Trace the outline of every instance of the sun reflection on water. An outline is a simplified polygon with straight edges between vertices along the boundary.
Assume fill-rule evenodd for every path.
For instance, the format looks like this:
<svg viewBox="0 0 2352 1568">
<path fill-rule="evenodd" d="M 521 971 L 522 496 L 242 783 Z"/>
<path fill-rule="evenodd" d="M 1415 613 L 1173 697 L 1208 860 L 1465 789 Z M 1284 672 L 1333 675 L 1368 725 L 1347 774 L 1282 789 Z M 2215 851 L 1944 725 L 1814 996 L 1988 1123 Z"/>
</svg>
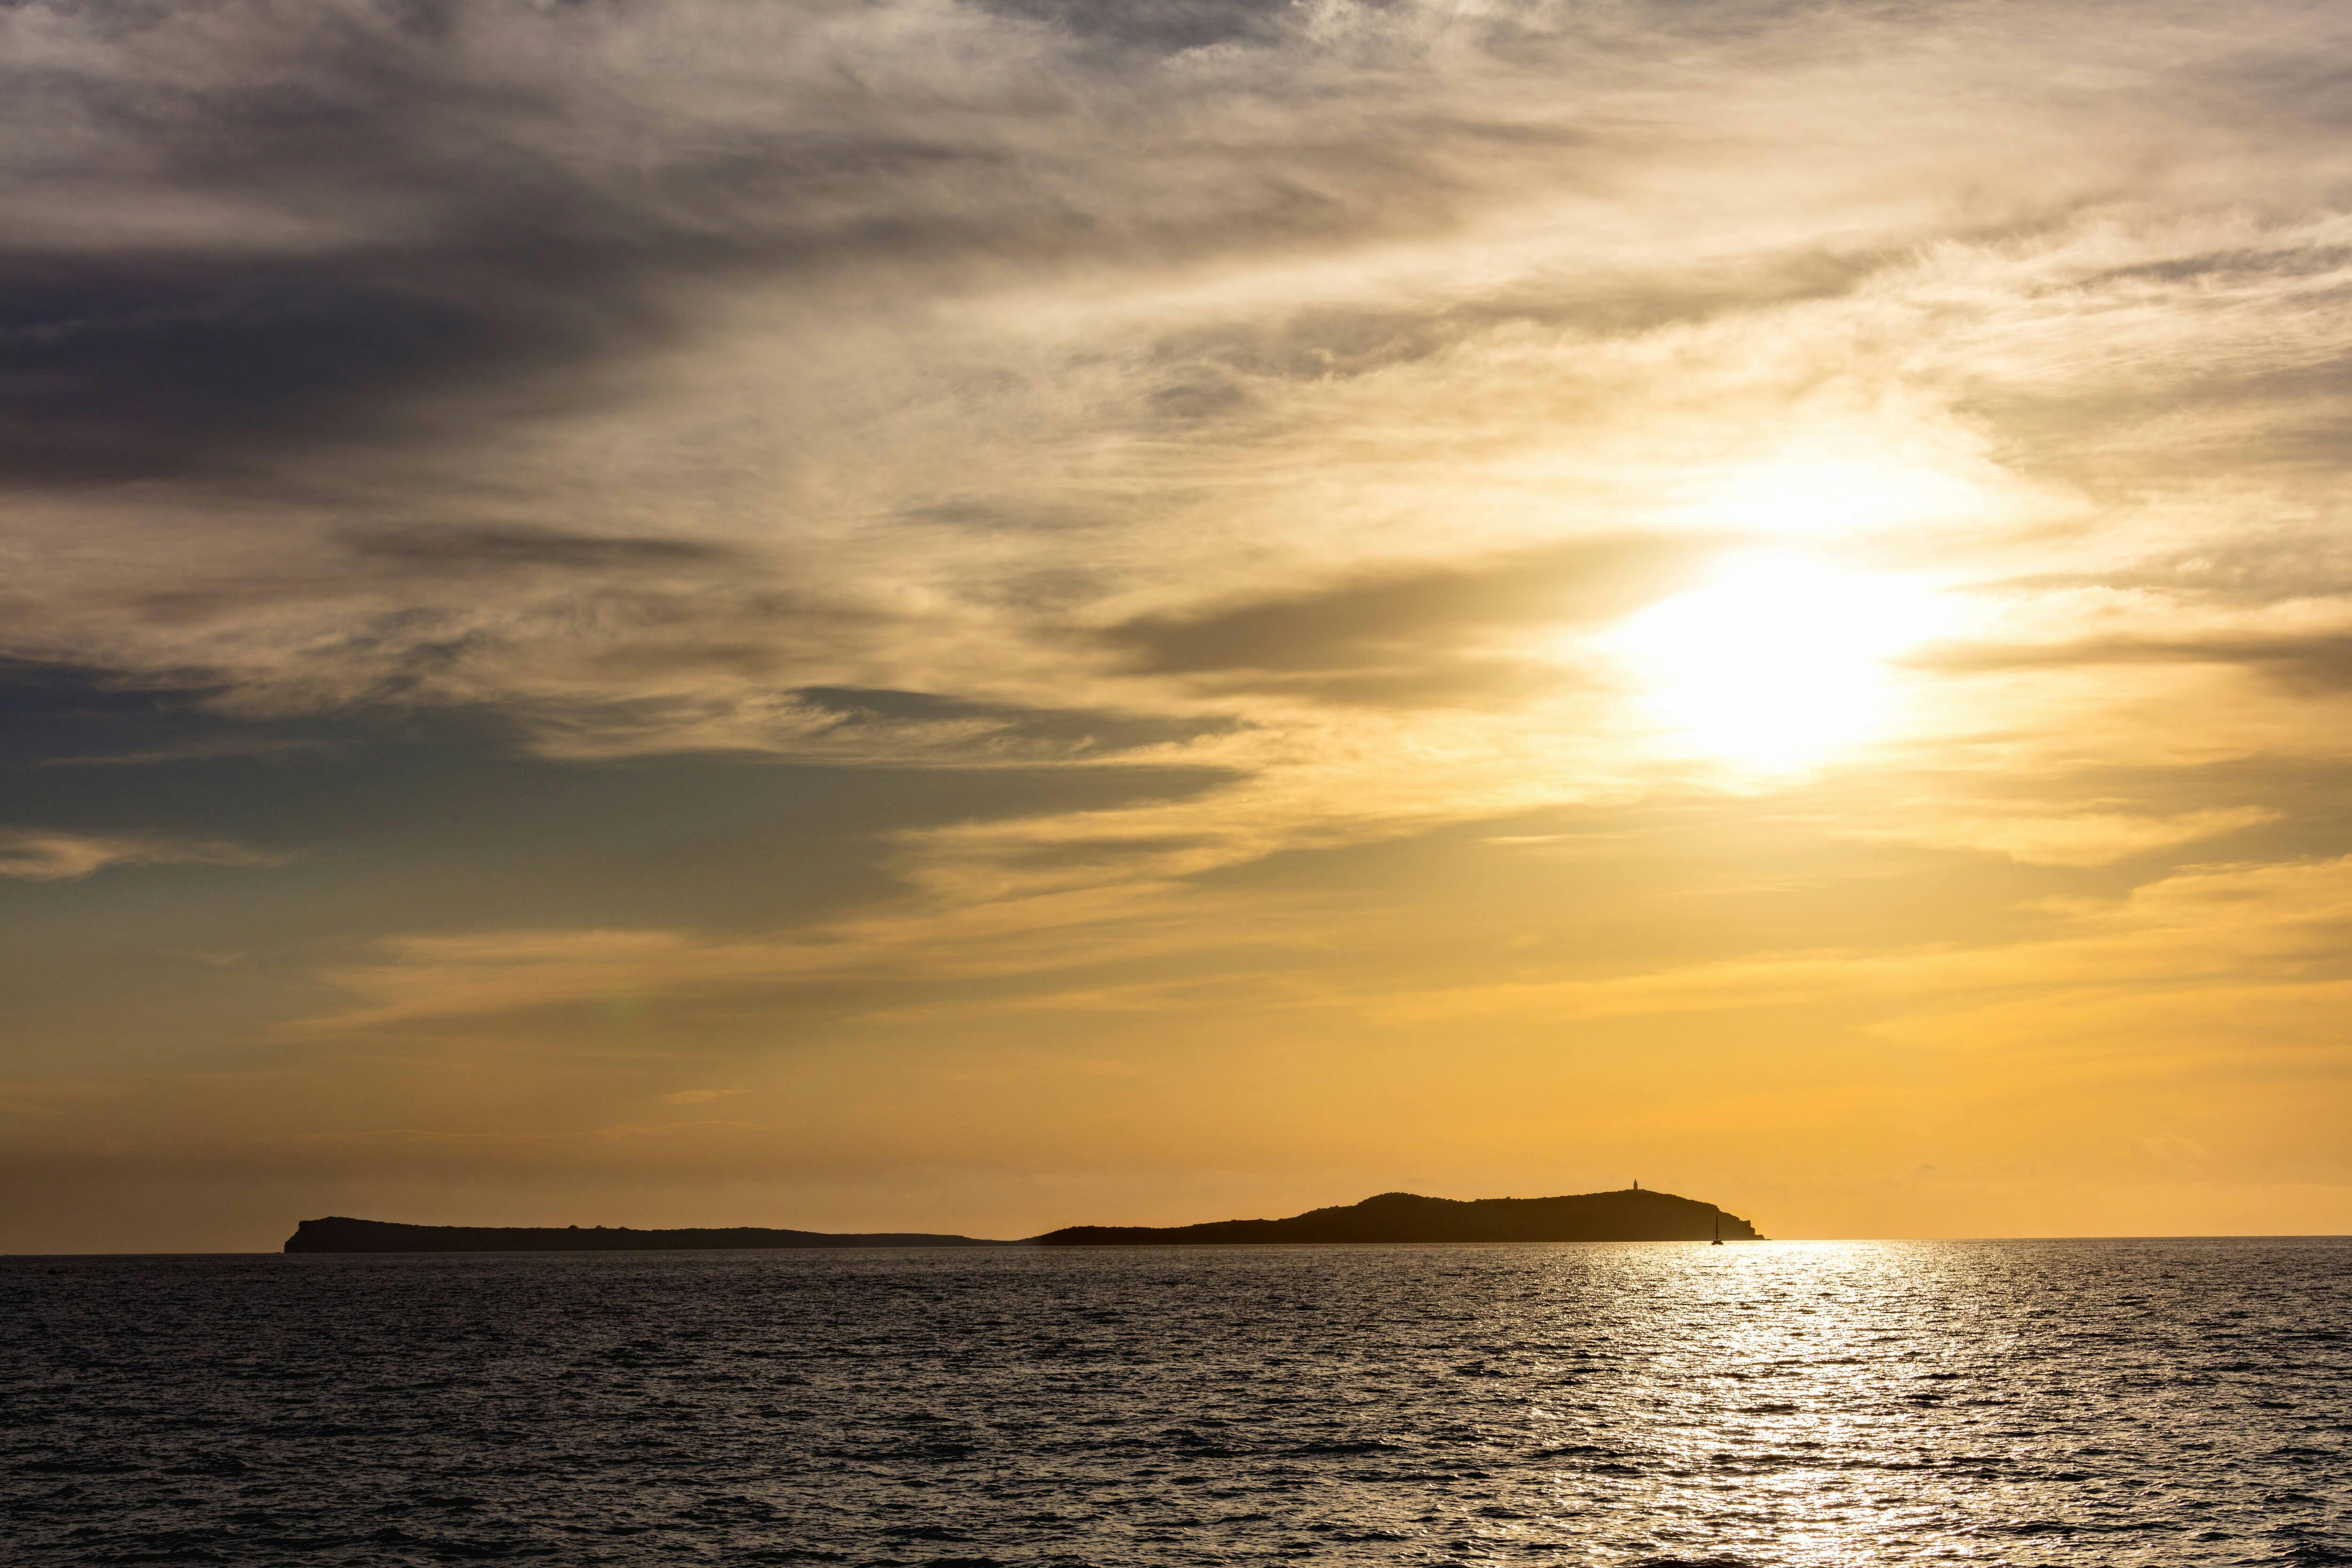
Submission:
<svg viewBox="0 0 2352 1568">
<path fill-rule="evenodd" d="M 1563 1362 L 1560 1375 L 1580 1396 L 1536 1400 L 1528 1408 L 1530 1436 L 1566 1464 L 1549 1491 L 1563 1529 L 1580 1520 L 1642 1521 L 1643 1529 L 1612 1532 L 1612 1547 L 1657 1563 L 1768 1562 L 1814 1568 L 1973 1556 L 1951 1538 L 1956 1493 L 1979 1485 L 2001 1495 L 2000 1511 L 2067 1531 L 2068 1490 L 2018 1475 L 2017 1390 L 2002 1373 L 2018 1337 L 2018 1297 L 2006 1279 L 2012 1259 L 1949 1244 L 1769 1243 L 1631 1248 L 1602 1265 L 1641 1305 L 1591 1331 L 1642 1352 L 1604 1373 Z"/>
</svg>

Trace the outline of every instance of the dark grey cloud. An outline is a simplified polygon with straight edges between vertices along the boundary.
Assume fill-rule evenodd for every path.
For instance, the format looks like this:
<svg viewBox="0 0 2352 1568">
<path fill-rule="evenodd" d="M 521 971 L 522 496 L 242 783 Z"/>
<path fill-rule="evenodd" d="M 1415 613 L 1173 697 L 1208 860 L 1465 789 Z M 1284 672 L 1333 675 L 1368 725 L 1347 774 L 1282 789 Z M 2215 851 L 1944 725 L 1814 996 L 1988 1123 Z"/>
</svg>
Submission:
<svg viewBox="0 0 2352 1568">
<path fill-rule="evenodd" d="M 320 442 L 448 441 L 488 408 L 515 420 L 626 395 L 596 370 L 691 336 L 712 289 L 804 286 L 927 268 L 1044 269 L 1106 257 L 1149 264 L 1347 234 L 1442 228 L 1467 187 L 1454 158 L 1570 152 L 1584 133 L 1458 105 L 1349 114 L 1302 136 L 1221 139 L 1144 57 L 1213 44 L 1282 44 L 1286 65 L 1218 87 L 1236 103 L 1288 104 L 1297 75 L 1370 44 L 1318 40 L 1292 0 L 1013 0 L 927 17 L 884 71 L 849 53 L 829 72 L 793 66 L 794 49 L 828 50 L 823 6 L 743 11 L 600 3 L 550 8 L 334 0 L 297 11 L 226 0 L 202 9 L 99 5 L 58 15 L 79 48 L 0 66 L 0 140 L 25 150 L 0 184 L 44 201 L 0 233 L 0 480 L 23 485 L 243 472 Z M 1655 14 L 1615 31 L 1507 16 L 1457 21 L 1457 39 L 1513 50 L 1643 52 L 1675 37 L 1725 38 L 1789 17 L 1786 6 Z M 1453 318 L 1415 325 L 1307 324 L 1272 358 L 1328 366 L 1428 351 L 1404 339 L 1450 341 L 1475 324 Z M 1161 416 L 1195 420 L 1238 406 L 1241 389 L 1207 369 L 1173 376 L 1147 399 Z M 1630 282 L 1600 317 L 1662 308 Z M 1786 287 L 1834 287 L 1840 266 L 1814 261 Z M 210 213 L 175 228 L 154 224 L 164 208 Z"/>
<path fill-rule="evenodd" d="M 864 728 L 961 728 L 971 732 L 971 739 L 944 752 L 946 761 L 991 752 L 1061 755 L 1075 759 L 1099 757 L 1232 731 L 1236 721 L 1223 718 L 1186 718 L 1087 710 L 1038 709 L 973 701 L 937 694 L 900 690 L 814 687 L 796 689 L 792 696 L 832 718 L 834 729 L 849 732 Z"/>
<path fill-rule="evenodd" d="M 192 678 L 127 677 L 95 667 L 0 656 L 0 768 L 22 768 L 65 757 L 123 754 L 209 742 L 221 739 L 220 725 L 202 714 L 202 704 L 222 689 Z"/>
<path fill-rule="evenodd" d="M 133 803 L 142 796 L 183 800 L 178 779 L 240 776 L 263 792 L 307 790 L 306 781 L 402 754 L 525 758 L 537 742 L 571 742 L 683 721 L 661 700 L 419 705 L 402 700 L 429 676 L 424 653 L 365 698 L 324 712 L 256 715 L 224 705 L 235 688 L 193 672 L 174 678 L 136 677 L 96 668 L 0 657 L 0 777 L 9 778 L 5 814 L 11 820 L 39 805 L 63 826 L 106 831 L 155 828 L 231 837 L 268 831 L 268 817 L 141 819 Z M 803 766 L 937 772 L 1116 763 L 1134 752 L 1232 731 L 1234 720 L 995 703 L 908 690 L 814 687 L 768 692 L 769 704 L 790 716 Z M 782 766 L 752 744 L 735 749 L 728 766 Z M 127 815 L 84 817 L 70 804 L 114 799 Z M 772 660 L 763 649 L 744 649 L 740 674 L 755 676 Z M 514 765 L 554 770 L 572 765 L 625 767 L 625 759 L 587 763 L 537 760 Z M 697 647 L 698 668 L 716 668 L 717 653 Z M 93 783 L 94 769 L 135 776 Z"/>
<path fill-rule="evenodd" d="M 1112 48 L 1164 54 L 1213 45 L 1276 38 L 1300 12 L 1297 0 L 988 0 L 990 8 L 1003 15 L 1037 22 Z"/>
<path fill-rule="evenodd" d="M 1441 230 L 1473 184 L 1454 161 L 1600 150 L 1592 131 L 1402 92 L 1374 24 L 1339 38 L 1320 12 L 1287 0 L 992 0 L 900 34 L 904 56 L 793 76 L 794 47 L 824 48 L 825 7 L 700 8 L 603 3 L 546 8 L 335 0 L 295 11 L 227 0 L 200 9 L 96 5 L 58 14 L 80 47 L 0 67 L 1 129 L 29 152 L 0 178 L 76 218 L 19 218 L 0 239 L 0 480 L 78 483 L 264 464 L 316 440 L 387 440 L 503 393 L 506 416 L 617 395 L 592 368 L 698 331 L 693 297 L 711 284 L 785 284 L 924 265 L 1052 267 L 1076 258 L 1175 259 L 1341 234 Z M 1779 4 L 1613 8 L 1599 16 L 1528 5 L 1452 18 L 1447 47 L 1557 68 L 1606 58 L 1623 65 L 1819 27 L 1932 31 L 1929 7 L 1820 8 Z M 1782 260 L 1786 277 L 1587 284 L 1544 308 L 1609 329 L 1848 287 L 1870 244 Z M 1513 301 L 1453 301 L 1417 321 L 1307 321 L 1251 352 L 1281 374 L 1332 374 L 1432 352 Z M 1286 63 L 1215 87 L 1236 104 L 1302 106 L 1293 133 L 1225 142 L 1148 57 L 1216 44 L 1264 44 Z M 1209 370 L 1172 374 L 1144 399 L 1163 416 L 1197 421 L 1244 407 L 1244 389 Z M 2275 52 L 2230 61 L 2227 70 L 2322 105 L 2310 62 Z M 1360 64 L 1361 110 L 1314 117 L 1328 64 Z M 218 207 L 196 237 L 152 226 L 164 201 Z M 2194 265 L 2219 271 L 2274 263 L 2233 251 Z M 1350 14 L 1400 26 L 1412 8 L 1366 5 Z M 763 86 L 772 114 L 740 108 Z"/>
<path fill-rule="evenodd" d="M 542 413 L 614 395 L 581 368 L 677 340 L 681 289 L 730 277 L 774 277 L 882 255 L 901 258 L 988 243 L 973 212 L 944 211 L 933 185 L 1003 162 L 997 152 L 848 121 L 820 134 L 782 123 L 698 136 L 649 121 L 621 161 L 584 150 L 604 114 L 646 113 L 645 103 L 598 100 L 594 27 L 625 25 L 635 6 L 583 5 L 535 19 L 515 8 L 350 2 L 289 12 L 235 3 L 206 7 L 204 26 L 169 7 L 92 7 L 76 16 L 89 48 L 73 68 L 0 65 L 0 89 L 16 107 L 0 133 L 34 147 L 34 129 L 79 132 L 80 158 L 40 169 L 26 189 L 82 188 L 89 222 L 107 216 L 127 233 L 120 244 L 94 247 L 73 226 L 17 221 L 0 240 L 0 480 L 27 483 L 113 480 L 239 468 L 325 439 L 451 437 L 431 419 L 442 403 L 508 396 L 503 414 Z M 141 231 L 146 207 L 194 202 L 219 208 L 199 237 L 158 238 Z M 506 56 L 483 59 L 463 21 L 520 31 Z M 1034 209 L 997 222 L 999 237 L 1051 228 Z M 267 217 L 301 212 L 317 233 L 274 234 Z"/>
<path fill-rule="evenodd" d="M 140 479 L 195 471 L 233 471 L 293 444 L 378 432 L 437 392 L 479 387 L 485 379 L 552 368 L 593 353 L 613 342 L 624 301 L 528 287 L 528 259 L 500 278 L 432 257 L 225 262 L 211 257 L 85 259 L 27 255 L 0 239 L 0 479 L 19 484 Z"/>
<path fill-rule="evenodd" d="M 234 889 L 249 865 L 175 866 L 170 889 L 142 892 L 136 879 L 0 886 L 0 902 L 27 925 L 129 901 L 153 925 L 142 942 L 196 948 L 358 939 L 383 929 L 663 924 L 710 931 L 767 929 L 889 895 L 898 837 L 908 830 L 1195 797 L 1232 781 L 1224 769 L 1177 765 L 1067 766 L 1072 756 L 1115 758 L 1184 728 L 1116 715 L 987 709 L 910 692 L 814 691 L 805 700 L 851 726 L 981 719 L 965 756 L 919 767 L 786 763 L 745 752 L 560 762 L 533 755 L 514 716 L 484 709 L 373 709 L 291 719 L 255 719 L 215 710 L 212 688 L 129 683 L 100 670 L 15 660 L 0 668 L 0 827 L 195 844 L 234 843 L 280 865 L 265 894 Z M 80 900 L 69 907 L 28 901 L 43 892 Z M 141 765 L 53 765 L 97 759 Z"/>
<path fill-rule="evenodd" d="M 793 669 L 866 645 L 898 623 L 874 606 L 788 586 L 782 552 L 702 540 L 510 525 L 401 524 L 341 530 L 318 549 L 293 550 L 169 588 L 132 588 L 107 606 L 127 621 L 168 635 L 232 637 L 253 620 L 294 616 L 313 628 L 297 661 L 256 677 L 230 664 L 120 680 L 160 680 L 174 692 L 201 688 L 206 704 L 324 710 L 474 701 L 501 686 L 499 672 L 524 659 L 576 693 L 572 705 L 614 715 L 631 708 L 633 689 L 696 675 L 755 701 L 772 698 Z M 566 726 L 565 699 L 509 694 L 512 711 L 551 732 Z"/>
<path fill-rule="evenodd" d="M 774 7 L 757 16 L 684 6 L 677 37 L 710 30 L 668 70 L 622 58 L 662 28 L 662 6 L 597 3 L 551 9 L 338 0 L 297 11 L 228 0 L 202 9 L 95 5 L 58 17 L 80 48 L 0 68 L 0 142 L 24 151 L 0 184 L 72 209 L 72 221 L 18 216 L 0 237 L 0 482 L 71 483 L 242 470 L 320 441 L 449 439 L 483 405 L 510 419 L 620 396 L 593 368 L 678 342 L 713 286 L 803 284 L 883 269 L 1098 256 L 1163 257 L 1378 226 L 1414 183 L 1437 200 L 1449 182 L 1402 136 L 1349 147 L 1195 148 L 1234 176 L 1204 186 L 1189 167 L 1168 188 L 1093 166 L 1140 155 L 1122 132 L 1147 111 L 1125 49 L 1162 50 L 1281 32 L 1294 9 L 1283 0 L 1004 0 L 994 37 L 932 16 L 945 30 L 869 77 L 851 54 L 832 72 L 793 74 L 794 48 L 827 50 L 823 7 Z M 1010 75 L 964 111 L 943 103 L 974 70 Z M 765 113 L 741 108 L 762 48 L 776 59 Z M 212 210 L 191 235 L 152 226 L 164 207 Z M 1065 125 L 1066 145 L 1043 157 L 1024 124 Z M 706 117 L 701 82 L 716 77 L 733 106 Z M 721 53 L 730 28 L 748 52 Z"/>
<path fill-rule="evenodd" d="M 563 572 L 621 573 L 635 569 L 724 565 L 744 562 L 747 553 L 727 546 L 686 539 L 594 535 L 566 532 L 551 528 L 498 525 L 412 524 L 349 531 L 343 542 L 360 556 L 402 568 L 430 572 L 470 572 L 509 569 L 544 569 Z"/>
<path fill-rule="evenodd" d="M 1646 538 L 1614 538 L 1537 549 L 1468 567 L 1428 567 L 1351 579 L 1330 586 L 1136 618 L 1103 634 L 1137 673 L 1193 677 L 1219 689 L 1268 690 L 1342 705 L 1411 706 L 1497 699 L 1522 694 L 1559 679 L 1556 668 L 1480 647 L 1497 631 L 1557 624 L 1566 626 L 1619 616 L 1669 591 L 1690 567 L 1699 547 L 1695 542 Z"/>
<path fill-rule="evenodd" d="M 124 751 L 50 756 L 38 759 L 38 765 L 48 767 L 142 767 L 226 758 L 296 760 L 348 749 L 348 742 L 321 738 L 226 735 Z"/>
</svg>

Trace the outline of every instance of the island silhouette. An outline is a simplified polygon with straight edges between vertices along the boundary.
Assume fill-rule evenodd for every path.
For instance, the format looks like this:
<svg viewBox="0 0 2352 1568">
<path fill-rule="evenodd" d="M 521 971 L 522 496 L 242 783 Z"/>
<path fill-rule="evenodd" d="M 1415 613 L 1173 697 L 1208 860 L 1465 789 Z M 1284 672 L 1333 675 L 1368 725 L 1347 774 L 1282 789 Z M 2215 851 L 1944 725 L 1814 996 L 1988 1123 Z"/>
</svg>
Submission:
<svg viewBox="0 0 2352 1568">
<path fill-rule="evenodd" d="M 847 1247 L 965 1247 L 1501 1242 L 1686 1241 L 1764 1239 L 1748 1221 L 1698 1200 L 1637 1188 L 1556 1197 L 1453 1200 L 1397 1192 L 1279 1219 L 1239 1219 L 1169 1227 L 1076 1226 L 1012 1242 L 925 1233 L 831 1233 L 752 1227 L 659 1229 L 425 1226 L 335 1216 L 302 1221 L 283 1247 L 287 1253 L 362 1253 L 779 1249 Z"/>
</svg>

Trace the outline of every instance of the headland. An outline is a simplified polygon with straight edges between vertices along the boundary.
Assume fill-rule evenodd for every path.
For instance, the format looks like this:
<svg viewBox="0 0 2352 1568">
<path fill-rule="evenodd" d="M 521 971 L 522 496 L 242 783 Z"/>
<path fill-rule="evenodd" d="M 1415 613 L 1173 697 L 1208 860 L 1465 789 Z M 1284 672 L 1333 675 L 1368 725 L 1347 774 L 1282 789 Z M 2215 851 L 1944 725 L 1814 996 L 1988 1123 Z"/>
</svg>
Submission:
<svg viewBox="0 0 2352 1568">
<path fill-rule="evenodd" d="M 1683 1241 L 1712 1239 L 1718 1232 L 1724 1240 L 1763 1239 L 1748 1221 L 1696 1200 L 1637 1188 L 1571 1196 L 1452 1200 L 1400 1193 L 1380 1194 L 1351 1205 L 1324 1208 L 1283 1219 L 1233 1220 L 1172 1227 L 1072 1226 L 1034 1238 L 1038 1246 L 1300 1244 L 1304 1243 Z"/>
</svg>

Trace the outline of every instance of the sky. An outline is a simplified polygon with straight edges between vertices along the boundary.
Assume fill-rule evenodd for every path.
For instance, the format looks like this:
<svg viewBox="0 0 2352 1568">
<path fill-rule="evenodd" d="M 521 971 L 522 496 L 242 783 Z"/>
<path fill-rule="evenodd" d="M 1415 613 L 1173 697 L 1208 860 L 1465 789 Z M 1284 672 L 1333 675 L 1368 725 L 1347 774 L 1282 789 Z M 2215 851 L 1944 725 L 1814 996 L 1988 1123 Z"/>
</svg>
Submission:
<svg viewBox="0 0 2352 1568">
<path fill-rule="evenodd" d="M 1609 0 L 7 0 L 0 47 L 0 1251 L 273 1249 L 302 1217 L 1030 1233 L 1283 1214 L 1399 1189 L 1464 1198 L 1652 1186 L 1717 1203 L 1775 1237 L 2344 1233 L 2352 1215 L 2352 12 L 2330 4 Z"/>
</svg>

